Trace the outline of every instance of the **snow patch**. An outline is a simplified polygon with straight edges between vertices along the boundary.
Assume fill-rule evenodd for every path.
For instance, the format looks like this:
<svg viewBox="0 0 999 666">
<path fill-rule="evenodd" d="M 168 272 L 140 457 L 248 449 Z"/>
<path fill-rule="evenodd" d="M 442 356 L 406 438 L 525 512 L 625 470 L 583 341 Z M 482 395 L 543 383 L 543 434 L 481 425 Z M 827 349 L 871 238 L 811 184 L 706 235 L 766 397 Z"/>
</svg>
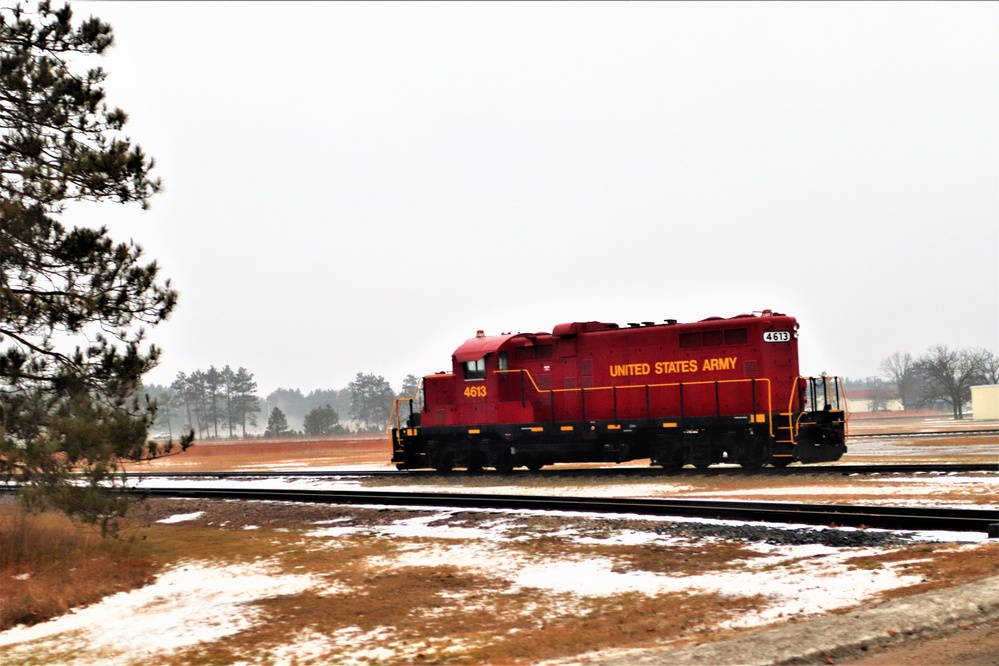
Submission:
<svg viewBox="0 0 999 666">
<path fill-rule="evenodd" d="M 165 654 L 201 643 L 215 641 L 247 629 L 257 621 L 259 613 L 250 603 L 259 599 L 299 593 L 322 584 L 315 576 L 279 574 L 265 562 L 248 565 L 215 566 L 195 562 L 175 567 L 160 575 L 154 583 L 130 592 L 115 594 L 96 604 L 34 626 L 19 626 L 0 633 L 0 647 L 11 647 L 4 651 L 5 659 L 24 659 L 32 655 L 36 658 L 51 649 L 84 653 L 100 653 L 105 660 L 120 662 L 145 659 L 152 655 Z"/>
<path fill-rule="evenodd" d="M 200 511 L 184 514 L 178 514 L 156 521 L 157 523 L 168 524 L 192 521 L 198 519 L 204 515 L 205 511 Z"/>
</svg>

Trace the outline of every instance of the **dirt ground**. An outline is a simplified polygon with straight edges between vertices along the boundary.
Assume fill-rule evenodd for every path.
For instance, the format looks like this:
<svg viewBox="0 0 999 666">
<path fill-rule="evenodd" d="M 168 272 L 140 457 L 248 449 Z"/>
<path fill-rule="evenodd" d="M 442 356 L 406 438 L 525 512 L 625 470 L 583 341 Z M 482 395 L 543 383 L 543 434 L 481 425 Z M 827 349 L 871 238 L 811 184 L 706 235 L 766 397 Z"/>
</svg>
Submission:
<svg viewBox="0 0 999 666">
<path fill-rule="evenodd" d="M 499 545 L 472 533 L 492 527 L 496 517 L 465 512 L 441 519 L 431 512 L 349 510 L 330 517 L 327 509 L 279 509 L 275 506 L 215 503 L 203 517 L 177 525 L 156 525 L 157 540 L 166 557 L 224 553 L 229 560 L 278 560 L 286 577 L 309 571 L 366 590 L 360 605 L 330 605 L 325 594 L 296 593 L 279 602 L 255 601 L 258 611 L 300 626 L 360 627 L 373 633 L 343 640 L 384 644 L 370 611 L 392 617 L 399 634 L 417 644 L 425 636 L 434 636 L 424 652 L 398 652 L 396 658 L 359 657 L 349 663 L 451 663 L 534 663 L 530 656 L 539 642 L 545 642 L 550 658 L 586 646 L 641 644 L 657 633 L 672 632 L 681 640 L 708 618 L 723 622 L 726 613 L 751 613 L 766 610 L 753 595 L 738 598 L 739 608 L 702 591 L 690 594 L 680 609 L 624 592 L 598 603 L 588 598 L 558 597 L 596 619 L 572 626 L 564 608 L 528 586 L 513 594 L 502 581 L 514 571 L 502 569 L 484 577 L 486 569 L 463 568 L 453 557 L 462 548 L 474 558 Z M 782 500 L 794 495 L 814 502 L 832 501 L 994 506 L 995 488 L 983 479 L 901 479 L 828 476 L 727 478 L 695 476 L 657 480 L 618 478 L 575 480 L 525 473 L 504 477 L 492 474 L 408 479 L 423 491 L 428 485 L 477 492 L 576 493 L 589 495 L 745 497 Z M 561 558 L 569 561 L 613 557 L 616 569 L 592 576 L 655 575 L 678 570 L 695 577 L 724 570 L 735 560 L 750 562 L 762 556 L 736 541 L 726 541 L 713 532 L 696 556 L 676 561 L 680 549 L 614 543 L 616 532 L 630 533 L 634 526 L 540 517 L 508 527 L 506 551 L 531 562 Z M 389 469 L 389 442 L 384 436 L 348 439 L 199 443 L 186 453 L 145 465 L 140 469 L 165 472 L 321 469 Z M 999 572 L 994 543 L 966 551 L 934 546 L 845 560 L 845 572 L 923 577 L 909 590 L 932 589 Z M 944 628 L 939 635 L 822 662 L 885 666 L 891 664 L 963 664 L 999 666 L 999 626 L 992 621 L 983 625 Z M 999 460 L 999 442 L 995 436 L 939 443 L 905 438 L 878 440 L 872 450 L 890 460 L 896 450 L 916 460 Z M 278 632 L 249 631 L 242 638 L 180 652 L 159 663 L 229 663 L 230 657 L 288 637 Z M 420 535 L 393 536 L 400 520 L 470 534 L 461 538 Z M 154 502 L 146 519 L 150 524 L 176 514 L 205 509 L 186 502 Z M 315 523 L 324 520 L 343 533 L 325 546 L 302 551 L 302 539 L 314 540 Z M 501 649 L 477 643 L 484 626 L 508 630 Z M 906 423 L 911 432 L 972 428 L 969 421 L 952 428 L 928 421 Z M 777 563 L 793 578 L 796 567 L 813 566 L 812 555 Z M 360 481 L 364 488 L 407 484 L 394 477 Z M 405 562 L 382 570 L 376 564 L 389 555 Z M 869 433 L 895 424 L 866 421 L 861 426 Z M 697 641 L 724 639 L 724 632 L 697 633 Z M 330 569 L 331 556 L 346 555 L 339 569 Z M 426 561 L 434 552 L 441 562 Z"/>
<path fill-rule="evenodd" d="M 775 527 L 661 519 L 499 513 L 483 511 L 178 499 L 154 499 L 137 508 L 135 532 L 163 565 L 156 582 L 109 605 L 98 603 L 44 633 L 10 643 L 10 632 L 0 633 L 0 661 L 5 664 L 96 663 L 185 665 L 197 663 L 390 665 L 413 663 L 533 664 L 544 661 L 598 663 L 607 649 L 678 648 L 753 635 L 774 626 L 792 627 L 854 607 L 859 599 L 870 603 L 948 587 L 999 574 L 994 544 L 911 542 L 881 531 L 789 530 Z M 218 594 L 244 594 L 261 580 L 300 583 L 220 605 Z M 112 644 L 101 641 L 102 628 L 123 614 L 131 618 Z M 214 624 L 236 627 L 228 634 L 198 634 Z M 30 586 L 36 575 L 11 579 Z M 193 623 L 177 623 L 176 617 L 201 618 Z"/>
<path fill-rule="evenodd" d="M 999 666 L 999 619 L 981 624 L 950 627 L 949 630 L 888 648 L 876 649 L 847 658 L 836 659 L 835 663 L 856 666 L 900 666 L 906 664 L 922 666 Z"/>
</svg>

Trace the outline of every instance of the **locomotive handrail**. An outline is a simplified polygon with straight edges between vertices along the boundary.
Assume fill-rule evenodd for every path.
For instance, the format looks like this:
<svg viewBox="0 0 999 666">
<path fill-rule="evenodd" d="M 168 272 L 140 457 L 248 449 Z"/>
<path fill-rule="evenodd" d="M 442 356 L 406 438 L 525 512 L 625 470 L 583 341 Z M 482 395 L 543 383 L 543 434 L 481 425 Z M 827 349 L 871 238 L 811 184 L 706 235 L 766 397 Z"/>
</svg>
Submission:
<svg viewBox="0 0 999 666">
<path fill-rule="evenodd" d="M 528 369 L 522 369 L 494 370 L 493 374 L 505 374 L 520 373 L 522 377 L 526 374 L 537 394 L 542 395 L 548 393 L 552 398 L 552 418 L 554 422 L 554 403 L 553 399 L 555 393 L 580 393 L 582 399 L 586 400 L 584 391 L 595 391 L 610 390 L 623 389 L 641 389 L 678 387 L 680 391 L 680 397 L 681 409 L 680 418 L 684 418 L 683 409 L 683 388 L 691 386 L 729 384 L 751 382 L 754 387 L 754 408 L 756 403 L 755 382 L 766 382 L 767 422 L 770 436 L 774 437 L 772 418 L 769 418 L 773 411 L 771 383 L 769 378 L 751 378 L 653 384 L 639 384 L 608 386 L 553 389 L 541 389 Z M 646 406 L 647 411 L 646 418 L 653 418 L 649 412 L 649 404 L 647 399 Z M 585 405 L 583 409 L 585 421 Z M 755 420 L 755 412 L 751 417 Z M 718 400 L 716 392 L 716 404 Z"/>
<path fill-rule="evenodd" d="M 394 399 L 392 405 L 388 421 L 388 428 L 390 432 L 393 427 L 393 421 L 396 430 L 401 429 L 401 403 L 405 402 L 409 402 L 411 406 L 418 396 L 424 380 L 421 377 L 418 381 L 412 397 L 402 397 Z M 410 411 L 412 415 L 412 407 Z"/>
<path fill-rule="evenodd" d="M 787 414 L 788 418 L 788 427 L 790 440 L 793 445 L 797 445 L 796 439 L 800 429 L 800 422 L 806 414 L 821 411 L 814 408 L 806 411 L 802 405 L 796 416 L 793 407 L 795 395 L 800 388 L 800 380 L 807 381 L 813 395 L 812 406 L 814 407 L 817 397 L 815 393 L 816 380 L 822 379 L 823 389 L 823 402 L 826 409 L 830 408 L 829 393 L 831 379 L 835 382 L 834 394 L 836 401 L 836 409 L 832 410 L 842 412 L 844 416 L 844 435 L 848 434 L 848 405 L 845 390 L 841 390 L 842 381 L 839 376 L 832 376 L 824 375 L 820 377 L 802 376 L 795 377 L 794 387 L 789 398 Z"/>
<path fill-rule="evenodd" d="M 401 410 L 400 403 L 404 402 L 408 402 L 412 403 L 413 398 L 396 398 L 393 402 L 388 421 L 388 426 L 390 430 L 394 427 L 397 431 L 401 426 Z"/>
</svg>

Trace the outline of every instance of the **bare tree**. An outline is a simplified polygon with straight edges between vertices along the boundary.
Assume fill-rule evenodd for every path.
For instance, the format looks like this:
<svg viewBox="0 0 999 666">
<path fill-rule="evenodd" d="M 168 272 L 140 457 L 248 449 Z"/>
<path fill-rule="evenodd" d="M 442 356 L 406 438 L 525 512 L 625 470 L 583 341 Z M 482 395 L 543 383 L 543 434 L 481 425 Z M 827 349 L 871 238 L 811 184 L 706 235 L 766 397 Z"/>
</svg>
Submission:
<svg viewBox="0 0 999 666">
<path fill-rule="evenodd" d="M 893 398 L 889 385 L 884 382 L 879 378 L 874 378 L 868 393 L 870 401 L 870 411 L 874 412 L 883 411 L 888 411 L 888 402 Z"/>
<path fill-rule="evenodd" d="M 950 350 L 947 346 L 939 344 L 931 347 L 918 363 L 926 379 L 930 397 L 945 401 L 952 406 L 954 418 L 958 420 L 963 419 L 963 405 L 970 400 L 971 386 L 983 382 L 981 353 L 974 350 Z"/>
<path fill-rule="evenodd" d="M 979 357 L 980 368 L 983 380 L 989 384 L 999 384 L 999 355 L 989 350 L 982 349 L 975 352 Z"/>
<path fill-rule="evenodd" d="M 898 397 L 902 404 L 904 410 L 909 410 L 917 407 L 922 400 L 923 390 L 919 365 L 916 359 L 908 352 L 903 353 L 897 352 L 882 360 L 881 371 L 897 390 Z"/>
</svg>

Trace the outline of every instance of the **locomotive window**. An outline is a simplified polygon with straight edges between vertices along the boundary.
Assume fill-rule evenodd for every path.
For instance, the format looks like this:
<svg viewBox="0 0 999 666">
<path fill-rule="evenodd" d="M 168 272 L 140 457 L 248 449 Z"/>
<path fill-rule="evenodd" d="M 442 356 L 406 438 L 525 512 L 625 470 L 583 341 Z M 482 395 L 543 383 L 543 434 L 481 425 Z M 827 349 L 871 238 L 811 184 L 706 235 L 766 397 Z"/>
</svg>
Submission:
<svg viewBox="0 0 999 666">
<path fill-rule="evenodd" d="M 524 346 L 522 347 L 516 347 L 514 351 L 514 355 L 516 360 L 521 361 L 526 360 L 530 360 L 534 358 L 534 346 Z"/>
<path fill-rule="evenodd" d="M 498 369 L 502 371 L 509 369 L 508 358 L 508 352 L 499 352 L 498 357 Z"/>
<path fill-rule="evenodd" d="M 714 331 L 707 331 L 703 332 L 702 340 L 704 346 L 720 346 L 724 344 L 724 333 L 720 330 L 716 330 Z"/>
<path fill-rule="evenodd" d="M 535 346 L 535 358 L 542 359 L 553 358 L 554 353 L 553 349 L 553 345 L 541 345 Z"/>
<path fill-rule="evenodd" d="M 679 337 L 680 348 L 690 348 L 699 347 L 701 344 L 701 334 L 698 332 L 691 332 L 687 333 L 681 333 Z"/>
<path fill-rule="evenodd" d="M 473 361 L 469 361 L 465 363 L 465 380 L 480 380 L 485 378 L 485 369 L 484 358 Z"/>
<path fill-rule="evenodd" d="M 746 344 L 748 341 L 748 332 L 746 328 L 738 328 L 736 329 L 729 329 L 724 332 L 725 345 Z"/>
</svg>

